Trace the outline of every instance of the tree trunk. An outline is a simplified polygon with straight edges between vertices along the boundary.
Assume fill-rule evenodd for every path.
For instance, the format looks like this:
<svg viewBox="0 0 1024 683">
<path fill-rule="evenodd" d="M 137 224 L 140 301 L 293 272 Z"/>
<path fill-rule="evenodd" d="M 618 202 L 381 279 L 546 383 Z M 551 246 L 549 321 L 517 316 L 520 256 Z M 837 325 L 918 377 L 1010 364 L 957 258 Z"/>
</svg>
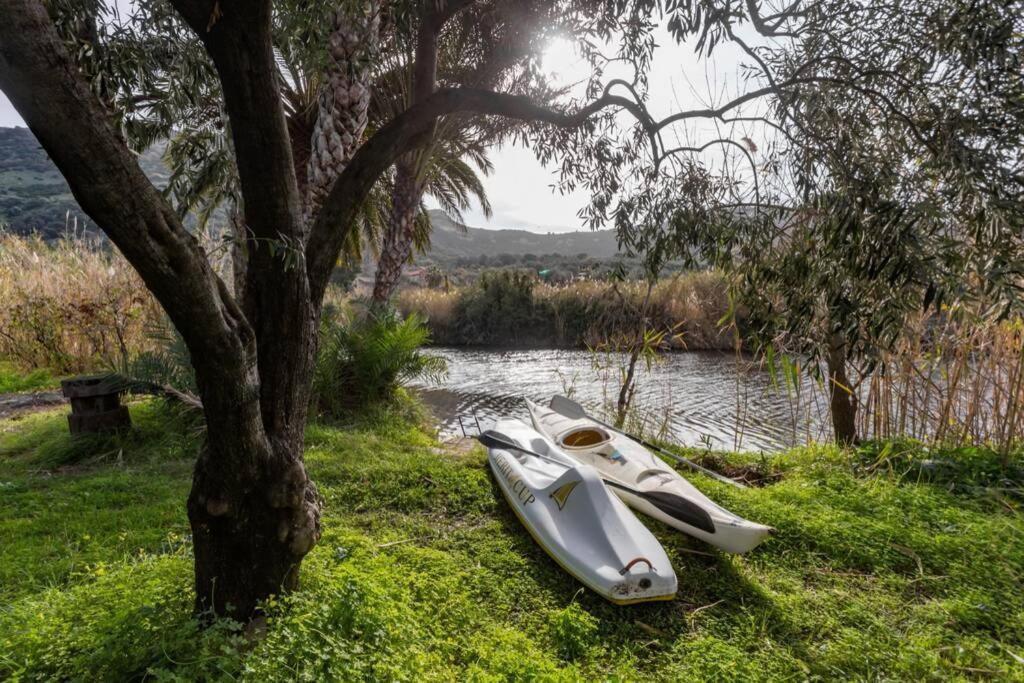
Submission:
<svg viewBox="0 0 1024 683">
<path fill-rule="evenodd" d="M 318 113 L 309 147 L 305 195 L 304 219 L 307 225 L 312 223 L 335 180 L 341 174 L 361 140 L 368 120 L 374 59 L 378 46 L 380 30 L 380 0 L 368 0 L 339 8 L 334 14 L 332 30 L 328 43 L 328 64 L 325 83 L 318 98 Z"/>
<path fill-rule="evenodd" d="M 196 613 L 230 616 L 243 621 L 258 613 L 260 602 L 269 596 L 292 590 L 297 586 L 301 561 L 319 539 L 321 503 L 315 487 L 306 474 L 300 449 L 272 449 L 254 462 L 248 454 L 234 453 L 231 462 L 249 461 L 251 465 L 244 474 L 222 465 L 227 459 L 208 444 L 202 450 L 196 466 L 187 507 L 192 530 L 195 560 Z"/>
<path fill-rule="evenodd" d="M 830 396 L 830 409 L 836 443 L 843 445 L 851 445 L 857 443 L 856 424 L 856 397 L 852 392 L 852 388 L 846 373 L 846 347 L 842 339 L 834 335 L 830 341 L 827 362 Z"/>
<path fill-rule="evenodd" d="M 233 294 L 237 301 L 244 299 L 245 284 L 247 279 L 248 261 L 248 237 L 245 225 L 244 215 L 240 207 L 236 205 L 229 210 L 229 225 L 232 231 L 232 241 L 230 245 L 231 266 Z"/>
<path fill-rule="evenodd" d="M 404 265 L 409 259 L 413 247 L 416 219 L 422 192 L 415 180 L 415 162 L 411 159 L 406 159 L 397 164 L 392 206 L 388 231 L 385 237 L 377 267 L 372 300 L 375 305 L 384 305 L 389 301 L 398 285 Z"/>
<path fill-rule="evenodd" d="M 640 355 L 644 350 L 645 337 L 648 326 L 648 315 L 655 279 L 649 278 L 647 284 L 647 289 L 636 319 L 636 327 L 633 340 L 629 350 L 629 359 L 625 376 L 619 392 L 617 401 L 615 427 L 623 428 L 635 391 L 635 370 Z M 625 305 L 625 300 L 619 292 L 620 298 Z"/>
</svg>

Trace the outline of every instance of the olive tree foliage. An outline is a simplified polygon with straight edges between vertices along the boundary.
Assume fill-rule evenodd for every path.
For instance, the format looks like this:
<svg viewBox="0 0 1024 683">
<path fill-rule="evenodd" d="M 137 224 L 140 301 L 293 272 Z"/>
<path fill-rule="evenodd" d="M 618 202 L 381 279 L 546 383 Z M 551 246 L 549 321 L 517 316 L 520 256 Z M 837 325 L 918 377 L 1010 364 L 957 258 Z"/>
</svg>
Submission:
<svg viewBox="0 0 1024 683">
<path fill-rule="evenodd" d="M 855 441 L 852 417 L 856 404 L 846 364 L 857 361 L 865 371 L 882 362 L 903 332 L 907 317 L 932 306 L 948 315 L 970 312 L 993 319 L 1019 313 L 1024 256 L 1022 195 L 1024 124 L 1024 11 L 1019 0 L 931 1 L 755 3 L 741 0 L 676 3 L 667 18 L 672 34 L 706 58 L 726 43 L 743 54 L 747 88 L 737 96 L 657 120 L 638 115 L 631 129 L 593 122 L 589 144 L 551 145 L 548 157 L 561 163 L 564 188 L 585 187 L 594 197 L 584 216 L 594 225 L 615 224 L 622 246 L 645 257 L 652 270 L 675 258 L 696 267 L 716 265 L 730 270 L 735 298 L 749 313 L 749 334 L 756 348 L 782 350 L 810 359 L 804 366 L 830 382 L 835 433 L 840 441 Z M 718 123 L 710 139 L 672 141 L 671 128 L 695 114 Z M 646 82 L 642 78 L 620 85 L 644 103 Z M 545 132 L 560 140 L 585 134 L 578 130 Z M 590 95 L 604 86 L 595 79 Z"/>
<path fill-rule="evenodd" d="M 858 362 L 862 378 L 877 368 L 885 372 L 888 353 L 895 348 L 908 319 L 932 307 L 946 316 L 991 320 L 1020 314 L 1024 255 L 1024 158 L 1021 153 L 1024 136 L 1024 16 L 1020 2 L 895 2 L 808 7 L 805 34 L 796 46 L 764 56 L 778 79 L 814 79 L 774 100 L 775 114 L 786 138 L 787 157 L 772 179 L 778 211 L 764 211 L 739 236 L 754 250 L 738 269 L 738 293 L 748 305 L 756 339 L 812 358 L 811 370 L 825 366 L 831 386 L 834 430 L 839 441 L 852 441 L 856 378 L 847 378 L 847 361 Z"/>
</svg>

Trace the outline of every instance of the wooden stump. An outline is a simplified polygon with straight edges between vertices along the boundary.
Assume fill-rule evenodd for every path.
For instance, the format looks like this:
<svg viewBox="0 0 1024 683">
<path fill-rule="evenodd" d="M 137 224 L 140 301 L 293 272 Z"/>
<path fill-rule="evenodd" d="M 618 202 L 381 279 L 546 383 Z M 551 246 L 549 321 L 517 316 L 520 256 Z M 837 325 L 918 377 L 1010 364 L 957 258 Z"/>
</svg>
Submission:
<svg viewBox="0 0 1024 683">
<path fill-rule="evenodd" d="M 123 390 L 118 381 L 107 376 L 84 376 L 61 381 L 62 393 L 71 401 L 72 413 L 67 417 L 71 434 L 106 432 L 130 427 L 131 423 L 128 409 L 120 404 L 120 395 Z"/>
</svg>

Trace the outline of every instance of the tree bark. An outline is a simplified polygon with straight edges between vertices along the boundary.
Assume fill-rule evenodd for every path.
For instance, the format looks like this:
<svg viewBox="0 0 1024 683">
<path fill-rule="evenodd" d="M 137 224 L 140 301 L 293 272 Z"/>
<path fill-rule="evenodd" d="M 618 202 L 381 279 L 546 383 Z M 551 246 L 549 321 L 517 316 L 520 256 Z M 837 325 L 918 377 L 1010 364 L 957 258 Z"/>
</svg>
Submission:
<svg viewBox="0 0 1024 683">
<path fill-rule="evenodd" d="M 836 443 L 843 445 L 852 445 L 857 443 L 856 422 L 856 397 L 852 392 L 852 387 L 846 373 L 846 363 L 847 359 L 845 342 L 836 334 L 830 340 L 827 361 L 830 395 L 830 410 Z"/>
<path fill-rule="evenodd" d="M 257 374 L 254 396 L 259 412 L 220 434 L 235 406 L 211 406 L 206 409 L 209 441 L 197 460 L 188 506 L 195 553 L 196 610 L 247 618 L 255 612 L 261 599 L 296 587 L 300 562 L 319 538 L 321 502 L 305 471 L 303 455 L 309 391 L 315 359 L 320 300 L 312 298 L 305 266 L 305 224 L 288 128 L 279 89 L 271 33 L 271 4 L 265 0 L 231 6 L 227 11 L 189 0 L 173 0 L 213 58 L 223 89 L 242 190 L 246 240 L 246 266 L 239 301 L 254 336 L 254 360 L 249 369 Z M 202 386 L 204 407 L 208 388 Z M 263 437 L 250 445 L 253 434 Z"/>
<path fill-rule="evenodd" d="M 305 188 L 305 223 L 312 223 L 331 187 L 343 170 L 361 141 L 368 121 L 374 60 L 378 45 L 380 29 L 380 0 L 364 0 L 351 7 L 341 7 L 334 12 L 332 32 L 328 42 L 328 66 L 325 84 L 318 99 L 318 112 L 310 142 L 310 151 L 307 164 Z"/>
<path fill-rule="evenodd" d="M 378 262 L 372 299 L 374 305 L 383 306 L 389 301 L 398 285 L 404 265 L 408 262 L 412 252 L 416 222 L 422 191 L 416 180 L 415 160 L 406 158 L 396 164 L 395 184 L 392 195 L 392 208 L 389 227 L 386 234 Z"/>
<path fill-rule="evenodd" d="M 260 449 L 259 458 L 240 451 L 247 440 L 243 434 L 225 435 L 229 448 L 214 448 L 210 442 L 202 449 L 195 470 L 187 507 L 193 538 L 195 562 L 196 608 L 197 613 L 233 616 L 243 620 L 256 613 L 262 600 L 269 596 L 294 589 L 298 583 L 300 563 L 319 538 L 321 501 L 304 468 L 301 452 L 285 447 Z M 247 431 L 260 431 L 256 423 L 242 427 Z M 210 430 L 217 429 L 214 423 L 208 422 Z"/>
</svg>

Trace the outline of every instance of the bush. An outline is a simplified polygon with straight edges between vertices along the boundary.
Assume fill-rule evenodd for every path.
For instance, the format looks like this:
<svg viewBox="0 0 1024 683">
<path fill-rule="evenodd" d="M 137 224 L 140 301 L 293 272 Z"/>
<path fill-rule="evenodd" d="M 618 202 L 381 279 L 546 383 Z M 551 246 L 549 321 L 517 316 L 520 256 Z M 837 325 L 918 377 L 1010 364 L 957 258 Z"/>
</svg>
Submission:
<svg viewBox="0 0 1024 683">
<path fill-rule="evenodd" d="M 521 271 L 500 270 L 483 273 L 475 285 L 464 291 L 456 306 L 455 315 L 455 333 L 460 343 L 511 346 L 538 342 L 547 335 L 547 322 L 552 318 L 550 307 L 538 300 L 533 294 L 537 281 L 532 274 Z"/>
<path fill-rule="evenodd" d="M 148 336 L 153 347 L 131 358 L 121 371 L 129 384 L 141 382 L 166 387 L 195 396 L 199 393 L 191 357 L 184 340 L 168 320 L 164 326 L 152 330 Z"/>
<path fill-rule="evenodd" d="M 445 360 L 421 352 L 420 347 L 429 342 L 429 332 L 422 318 L 414 314 L 404 318 L 393 312 L 370 313 L 346 325 L 327 318 L 321 332 L 320 351 L 314 378 L 314 402 L 321 414 L 337 417 L 371 406 L 392 401 L 401 383 L 414 379 L 440 380 L 446 372 Z"/>
</svg>

